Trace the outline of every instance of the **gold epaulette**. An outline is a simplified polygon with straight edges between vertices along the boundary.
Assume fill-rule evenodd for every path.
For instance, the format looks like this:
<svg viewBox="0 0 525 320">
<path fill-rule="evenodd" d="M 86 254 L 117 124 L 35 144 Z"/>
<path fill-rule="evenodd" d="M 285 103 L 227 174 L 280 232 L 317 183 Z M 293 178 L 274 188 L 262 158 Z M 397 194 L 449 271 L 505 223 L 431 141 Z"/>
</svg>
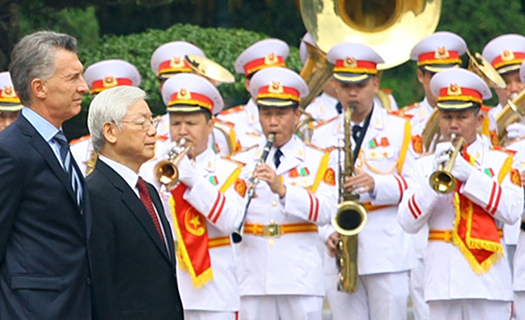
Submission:
<svg viewBox="0 0 525 320">
<path fill-rule="evenodd" d="M 409 120 L 413 118 L 415 116 L 413 115 L 405 114 L 404 111 L 400 110 L 390 110 L 392 111 L 388 111 L 388 114 L 399 117 Z"/>
<path fill-rule="evenodd" d="M 318 146 L 309 143 L 305 143 L 306 146 L 312 148 L 312 149 L 320 151 L 325 153 L 328 152 L 328 153 L 337 148 L 338 147 L 333 146 L 326 148 L 322 148 Z"/>
<path fill-rule="evenodd" d="M 380 91 L 381 91 L 387 95 L 391 95 L 393 92 L 393 90 L 389 88 L 381 88 Z"/>
<path fill-rule="evenodd" d="M 492 150 L 498 151 L 506 153 L 510 155 L 515 155 L 516 153 L 516 151 L 507 149 L 503 147 L 499 146 L 490 146 L 489 148 Z"/>
<path fill-rule="evenodd" d="M 234 123 L 229 121 L 224 120 L 216 118 L 217 117 L 214 117 L 214 121 L 219 123 L 224 124 L 233 128 L 234 127 Z"/>
<path fill-rule="evenodd" d="M 410 105 L 405 106 L 399 109 L 400 110 L 404 111 L 402 112 L 413 109 L 419 106 L 420 102 L 416 102 Z"/>
<path fill-rule="evenodd" d="M 337 119 L 338 117 L 339 119 L 339 115 L 336 116 L 330 119 L 326 120 L 320 122 L 315 125 L 314 124 L 314 128 L 317 128 L 323 125 L 331 122 Z"/>
<path fill-rule="evenodd" d="M 506 142 L 504 147 L 506 148 L 508 146 L 512 144 L 516 143 L 525 139 L 525 137 L 519 137 L 515 138 Z"/>
<path fill-rule="evenodd" d="M 73 145 L 82 141 L 84 141 L 90 139 L 91 136 L 90 135 L 87 135 L 83 136 L 77 139 L 72 140 L 72 141 L 68 144 Z"/>
<path fill-rule="evenodd" d="M 259 144 L 255 144 L 249 147 L 246 147 L 242 148 L 239 150 L 235 152 L 233 152 L 230 156 L 230 157 L 234 155 L 240 154 L 241 153 L 246 152 L 250 150 L 259 146 Z"/>
<path fill-rule="evenodd" d="M 238 105 L 240 106 L 232 107 L 228 108 L 228 109 L 223 110 L 218 114 L 221 115 L 225 115 L 238 112 L 244 110 L 245 106 L 243 105 Z"/>
<path fill-rule="evenodd" d="M 491 107 L 486 105 L 481 105 L 480 111 L 485 114 L 489 114 L 488 113 L 491 109 Z"/>
<path fill-rule="evenodd" d="M 221 156 L 222 159 L 229 161 L 237 165 L 243 166 L 247 164 L 246 163 L 232 159 L 228 156 Z"/>
</svg>

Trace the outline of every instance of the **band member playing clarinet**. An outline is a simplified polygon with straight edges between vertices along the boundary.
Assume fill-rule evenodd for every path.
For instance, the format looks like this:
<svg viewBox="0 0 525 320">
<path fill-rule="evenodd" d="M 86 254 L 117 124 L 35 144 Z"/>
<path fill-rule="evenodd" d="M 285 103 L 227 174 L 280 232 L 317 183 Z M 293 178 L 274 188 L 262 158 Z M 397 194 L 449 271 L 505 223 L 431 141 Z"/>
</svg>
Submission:
<svg viewBox="0 0 525 320">
<path fill-rule="evenodd" d="M 398 221 L 406 232 L 415 233 L 427 224 L 429 228 L 429 240 L 425 254 L 425 299 L 429 305 L 431 320 L 440 319 L 460 320 L 473 319 L 483 320 L 510 319 L 512 295 L 511 276 L 501 229 L 504 223 L 515 223 L 521 215 L 523 206 L 523 192 L 518 171 L 515 166 L 512 153 L 490 148 L 483 144 L 475 129 L 481 122 L 480 106 L 483 99 L 491 98 L 491 93 L 484 81 L 472 72 L 462 69 L 449 69 L 436 74 L 430 82 L 431 91 L 437 97 L 437 106 L 440 111 L 440 131 L 446 142 L 438 143 L 433 155 L 423 156 L 417 160 L 408 180 L 409 186 L 399 207 Z"/>
<path fill-rule="evenodd" d="M 241 299 L 241 319 L 248 320 L 263 319 L 272 320 L 285 319 L 289 320 L 322 319 L 324 287 L 322 275 L 322 258 L 317 248 L 318 241 L 317 226 L 329 223 L 331 215 L 336 211 L 337 179 L 329 152 L 306 145 L 294 134 L 300 115 L 298 107 L 300 99 L 308 94 L 308 88 L 303 79 L 293 71 L 278 67 L 272 67 L 257 72 L 250 81 L 250 92 L 259 109 L 259 118 L 265 137 L 275 134 L 275 142 L 269 152 L 267 163 L 258 164 L 265 144 L 242 151 L 232 158 L 247 163 L 247 168 L 259 181 L 255 187 L 255 194 L 248 207 L 241 241 L 238 246 L 238 269 Z"/>
<path fill-rule="evenodd" d="M 170 164 L 158 162 L 166 158 L 151 160 L 140 169 L 146 178 L 159 188 L 177 241 L 177 254 L 178 258 L 177 275 L 186 320 L 235 320 L 240 306 L 238 284 L 235 272 L 234 254 L 229 235 L 241 224 L 246 188 L 246 183 L 239 178 L 243 164 L 223 158 L 208 147 L 208 138 L 214 127 L 212 115 L 222 109 L 223 101 L 219 92 L 208 80 L 193 74 L 179 74 L 172 77 L 165 82 L 161 93 L 169 114 L 171 141 L 181 144 L 185 140 L 184 148 L 187 152 L 176 165 L 178 169 L 178 180 L 168 174 Z M 166 165 L 168 169 L 160 180 L 166 184 L 161 186 L 155 173 Z"/>
</svg>

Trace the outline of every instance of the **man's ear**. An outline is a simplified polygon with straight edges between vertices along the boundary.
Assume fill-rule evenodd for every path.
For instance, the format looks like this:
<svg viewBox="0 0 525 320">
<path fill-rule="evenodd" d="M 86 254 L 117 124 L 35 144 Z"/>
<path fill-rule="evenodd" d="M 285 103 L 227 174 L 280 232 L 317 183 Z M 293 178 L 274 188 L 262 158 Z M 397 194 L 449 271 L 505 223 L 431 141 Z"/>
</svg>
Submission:
<svg viewBox="0 0 525 320">
<path fill-rule="evenodd" d="M 44 80 L 38 78 L 34 78 L 31 82 L 30 84 L 30 88 L 32 93 L 36 98 L 41 99 L 45 99 L 47 95 L 47 88 L 46 84 Z"/>
<path fill-rule="evenodd" d="M 111 144 L 115 144 L 117 142 L 117 138 L 115 134 L 118 129 L 116 125 L 112 123 L 107 122 L 102 125 L 102 133 L 107 143 Z"/>
</svg>

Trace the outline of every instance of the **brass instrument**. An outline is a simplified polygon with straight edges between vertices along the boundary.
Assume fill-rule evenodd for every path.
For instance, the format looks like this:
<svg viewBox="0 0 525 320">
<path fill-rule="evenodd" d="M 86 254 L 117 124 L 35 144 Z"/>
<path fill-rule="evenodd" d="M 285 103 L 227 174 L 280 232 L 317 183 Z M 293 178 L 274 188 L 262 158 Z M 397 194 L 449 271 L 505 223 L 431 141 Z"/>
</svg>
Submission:
<svg viewBox="0 0 525 320">
<path fill-rule="evenodd" d="M 186 55 L 185 60 L 190 66 L 193 72 L 205 78 L 211 82 L 215 87 L 223 83 L 235 83 L 235 78 L 228 70 L 217 63 L 207 58 L 201 56 L 195 55 Z"/>
<path fill-rule="evenodd" d="M 179 179 L 179 175 L 178 170 L 176 166 L 185 155 L 189 152 L 192 147 L 192 143 L 186 143 L 186 141 L 183 137 L 180 141 L 178 145 L 173 145 L 168 153 L 168 159 L 166 160 L 159 161 L 154 168 L 154 175 L 157 181 L 161 184 L 165 186 L 170 190 L 178 183 Z"/>
<path fill-rule="evenodd" d="M 496 88 L 497 87 L 502 88 L 506 88 L 506 84 L 504 80 L 501 76 L 487 60 L 480 54 L 476 51 L 473 56 L 468 49 L 467 54 L 469 58 L 468 70 L 472 71 L 482 78 L 487 84 L 490 87 Z"/>
<path fill-rule="evenodd" d="M 85 162 L 86 166 L 86 177 L 92 173 L 95 168 L 97 160 L 98 160 L 98 153 L 93 150 L 92 149 L 90 156 L 90 158 Z"/>
<path fill-rule="evenodd" d="M 255 189 L 259 181 L 254 175 L 253 171 L 247 182 L 250 186 L 247 192 L 247 201 L 245 207 L 244 213 L 240 224 L 236 231 L 232 235 L 232 239 L 234 243 L 238 243 L 242 241 L 242 236 L 243 232 L 244 224 L 249 206 L 252 199 L 255 194 Z M 255 168 L 261 164 L 265 163 L 271 149 L 275 141 L 275 133 L 269 133 L 268 139 L 264 148 L 261 156 L 257 162 Z"/>
<path fill-rule="evenodd" d="M 339 277 L 338 290 L 352 293 L 356 291 L 358 286 L 358 272 L 357 268 L 358 242 L 358 234 L 365 226 L 367 219 L 367 213 L 365 208 L 359 201 L 359 194 L 345 191 L 343 186 L 345 178 L 354 175 L 354 158 L 351 143 L 351 117 L 355 104 L 344 110 L 344 145 L 342 148 L 345 157 L 343 170 L 340 174 L 339 179 L 339 193 L 342 200 L 338 205 L 338 209 L 336 215 L 332 220 L 332 224 L 336 230 L 340 235 L 336 250 L 336 261 L 339 271 Z"/>
<path fill-rule="evenodd" d="M 344 42 L 356 42 L 365 44 L 372 47 L 386 62 L 378 66 L 382 70 L 394 67 L 408 60 L 412 49 L 421 39 L 433 33 L 438 24 L 441 10 L 441 0 L 399 0 L 393 1 L 365 0 L 300 0 L 300 9 L 305 27 L 317 45 L 322 51 L 327 52 L 336 44 Z"/>
<path fill-rule="evenodd" d="M 509 99 L 507 105 L 496 115 L 496 119 L 498 135 L 498 140 L 502 146 L 507 139 L 507 134 L 506 127 L 513 123 L 520 122 L 524 122 L 525 110 L 525 91 L 524 89 L 513 98 Z"/>
<path fill-rule="evenodd" d="M 455 162 L 456 157 L 463 147 L 465 143 L 465 139 L 461 136 L 457 141 L 454 146 L 454 150 L 452 151 L 449 150 L 449 160 L 444 168 L 442 163 L 439 165 L 438 170 L 433 173 L 432 174 L 429 179 L 430 186 L 437 192 L 443 194 L 447 194 L 452 192 L 455 190 L 457 183 L 456 178 L 450 173 Z M 456 135 L 452 133 L 451 140 L 453 143 L 456 139 Z"/>
</svg>

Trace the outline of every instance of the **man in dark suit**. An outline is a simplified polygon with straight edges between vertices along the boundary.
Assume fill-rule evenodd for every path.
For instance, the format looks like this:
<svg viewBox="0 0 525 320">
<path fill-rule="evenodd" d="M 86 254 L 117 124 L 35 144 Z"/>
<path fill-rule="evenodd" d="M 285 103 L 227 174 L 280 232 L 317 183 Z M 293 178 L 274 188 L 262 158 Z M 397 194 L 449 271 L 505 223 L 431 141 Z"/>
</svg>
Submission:
<svg viewBox="0 0 525 320">
<path fill-rule="evenodd" d="M 128 86 L 121 86 L 110 89 L 98 94 L 91 103 L 88 118 L 88 124 L 95 151 L 100 155 L 94 171 L 86 180 L 93 207 L 93 223 L 90 247 L 93 262 L 92 267 L 95 313 L 95 318 L 107 320 L 128 319 L 138 319 L 170 320 L 183 319 L 182 305 L 180 300 L 174 266 L 175 256 L 173 238 L 158 194 L 152 185 L 145 183 L 138 174 L 141 165 L 154 155 L 156 128 L 157 121 L 153 119 L 150 109 L 144 99 L 146 94 L 139 88 Z"/>
<path fill-rule="evenodd" d="M 62 123 L 80 112 L 82 97 L 89 89 L 82 76 L 83 68 L 76 54 L 76 40 L 70 36 L 47 31 L 34 33 L 23 38 L 13 49 L 10 70 L 14 86 L 24 107 L 19 118 L 0 134 L 0 319 L 16 320 L 21 319 L 55 320 L 60 319 L 91 320 L 90 277 L 87 245 L 90 233 L 91 215 L 87 190 L 77 166 L 69 151 L 67 141 L 61 130 Z"/>
</svg>

